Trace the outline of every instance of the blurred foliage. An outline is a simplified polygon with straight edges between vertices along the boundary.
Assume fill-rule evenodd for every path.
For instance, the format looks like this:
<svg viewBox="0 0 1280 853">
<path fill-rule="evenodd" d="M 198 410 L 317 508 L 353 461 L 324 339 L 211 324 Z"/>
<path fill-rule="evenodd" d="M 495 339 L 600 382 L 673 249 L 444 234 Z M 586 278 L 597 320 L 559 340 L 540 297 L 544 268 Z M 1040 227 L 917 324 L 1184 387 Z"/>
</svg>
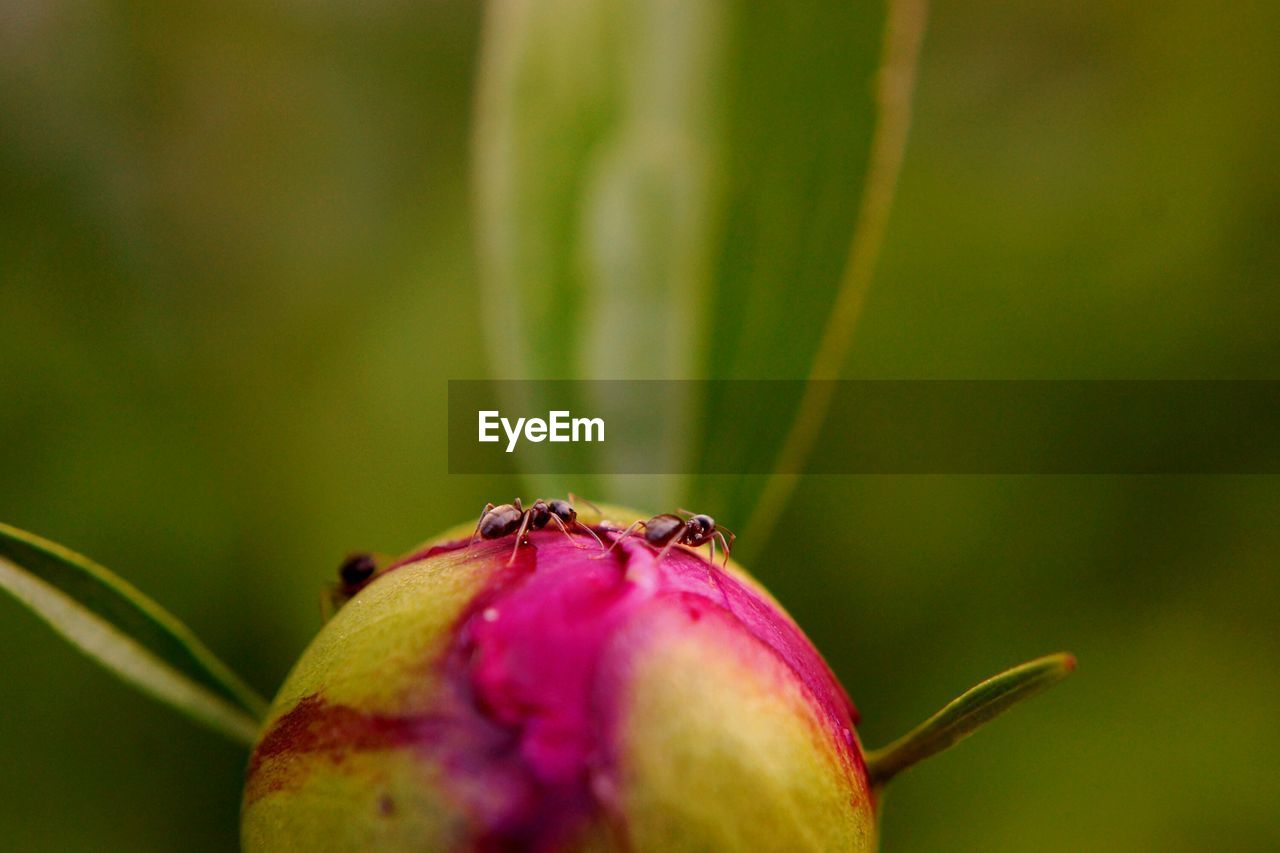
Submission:
<svg viewBox="0 0 1280 853">
<path fill-rule="evenodd" d="M 868 173 L 887 4 L 882 0 L 797 5 L 791 2 L 647 0 L 593 3 L 493 3 L 481 63 L 476 158 L 480 258 L 496 373 L 503 379 L 802 379 L 808 376 L 842 278 Z M 717 399 L 667 399 L 659 408 L 581 386 L 580 399 L 569 406 L 655 437 L 670 463 L 653 462 L 653 469 L 684 470 L 686 460 L 714 452 L 728 471 L 777 456 L 784 436 L 768 430 L 740 430 L 741 417 Z M 541 476 L 531 481 L 547 493 L 600 488 L 616 501 L 641 507 L 687 504 L 696 496 L 708 512 L 746 514 L 763 478 L 722 478 L 711 494 L 680 477 L 593 477 L 573 485 L 564 477 Z M 537 447 L 566 471 L 592 471 L 597 460 L 635 452 L 627 442 Z M 530 384 L 514 407 L 533 412 L 554 408 L 547 386 Z"/>
<path fill-rule="evenodd" d="M 151 599 L 114 573 L 86 558 L 49 541 L 0 523 L 0 588 L 29 609 L 75 647 L 134 687 L 206 726 L 248 746 L 255 745 L 268 702 L 227 667 L 184 626 Z"/>
<path fill-rule="evenodd" d="M 186 5 L 6 0 L 0 9 L 0 519 L 39 532 L 108 564 L 175 612 L 259 689 L 270 693 L 319 624 L 318 592 L 349 548 L 398 551 L 514 492 L 514 483 L 444 475 L 444 378 L 485 376 L 466 176 L 480 14 L 472 3 Z M 755 570 L 808 630 L 862 708 L 865 742 L 883 745 L 979 678 L 1038 653 L 1069 647 L 1082 667 L 1067 684 L 895 782 L 885 804 L 885 850 L 1271 850 L 1280 846 L 1275 804 L 1280 801 L 1280 638 L 1272 625 L 1280 588 L 1280 485 L 1272 478 L 815 478 L 803 483 Z M 969 3 L 935 6 L 920 73 L 915 126 L 882 265 L 850 356 L 848 375 L 876 377 L 1275 377 L 1280 363 L 1280 202 L 1280 62 L 1268 36 L 1280 21 L 1275 4 Z M 235 844 L 243 751 L 116 683 L 8 599 L 0 602 L 0 746 L 0 835 L 10 849 L 228 849 Z"/>
</svg>

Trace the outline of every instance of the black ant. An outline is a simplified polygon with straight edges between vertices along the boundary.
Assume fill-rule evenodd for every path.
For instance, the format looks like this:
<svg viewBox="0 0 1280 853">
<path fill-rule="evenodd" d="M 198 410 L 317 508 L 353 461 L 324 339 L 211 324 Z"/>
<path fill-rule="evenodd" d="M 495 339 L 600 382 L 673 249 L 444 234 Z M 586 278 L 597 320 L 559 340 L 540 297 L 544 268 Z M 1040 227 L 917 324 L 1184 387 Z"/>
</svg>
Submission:
<svg viewBox="0 0 1280 853">
<path fill-rule="evenodd" d="M 711 547 L 710 563 L 714 564 L 716 539 L 720 541 L 725 553 L 724 563 L 727 567 L 732 545 L 736 538 L 735 534 L 722 526 L 718 526 L 712 517 L 704 514 L 695 514 L 687 510 L 679 509 L 680 515 L 668 513 L 655 516 L 646 521 L 638 520 L 613 541 L 608 551 L 612 551 L 622 540 L 634 534 L 637 528 L 642 528 L 645 542 L 652 548 L 659 549 L 658 556 L 659 560 L 676 545 L 684 545 L 694 549 L 709 543 Z"/>
<path fill-rule="evenodd" d="M 375 574 L 378 569 L 378 560 L 374 555 L 366 553 L 352 553 L 341 564 L 338 571 L 339 582 L 325 589 L 322 595 L 321 605 L 322 615 L 326 621 L 349 600 L 354 597 Z"/>
<path fill-rule="evenodd" d="M 546 501 L 539 498 L 527 509 L 523 508 L 520 499 L 516 498 L 512 503 L 498 506 L 488 502 L 481 515 L 471 539 L 496 540 L 516 532 L 516 540 L 508 565 L 514 562 L 517 553 L 528 531 L 540 530 L 553 522 L 572 542 L 571 528 L 583 529 L 603 548 L 603 543 L 595 532 L 577 519 L 577 513 L 571 501 L 559 500 Z M 571 500 L 577 499 L 572 494 Z"/>
</svg>

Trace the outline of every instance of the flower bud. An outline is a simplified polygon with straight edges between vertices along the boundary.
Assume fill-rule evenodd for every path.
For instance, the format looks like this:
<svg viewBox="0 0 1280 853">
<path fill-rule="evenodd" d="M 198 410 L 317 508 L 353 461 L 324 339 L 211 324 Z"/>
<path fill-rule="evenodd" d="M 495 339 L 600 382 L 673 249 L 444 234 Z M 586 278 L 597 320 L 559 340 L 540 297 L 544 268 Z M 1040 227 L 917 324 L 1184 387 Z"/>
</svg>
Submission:
<svg viewBox="0 0 1280 853">
<path fill-rule="evenodd" d="M 856 710 L 820 655 L 778 604 L 734 563 L 724 568 L 681 546 L 659 557 L 640 537 L 624 538 L 607 554 L 590 536 L 548 528 L 530 533 L 511 560 L 515 537 L 469 543 L 470 529 L 460 530 L 378 572 L 350 597 L 308 648 L 277 695 L 249 766 L 241 828 L 245 849 L 580 850 L 873 850 L 876 831 L 872 789 L 856 732 Z M 608 545 L 619 533 L 594 516 L 588 520 Z M 616 522 L 631 522 L 637 514 L 609 509 Z"/>
</svg>

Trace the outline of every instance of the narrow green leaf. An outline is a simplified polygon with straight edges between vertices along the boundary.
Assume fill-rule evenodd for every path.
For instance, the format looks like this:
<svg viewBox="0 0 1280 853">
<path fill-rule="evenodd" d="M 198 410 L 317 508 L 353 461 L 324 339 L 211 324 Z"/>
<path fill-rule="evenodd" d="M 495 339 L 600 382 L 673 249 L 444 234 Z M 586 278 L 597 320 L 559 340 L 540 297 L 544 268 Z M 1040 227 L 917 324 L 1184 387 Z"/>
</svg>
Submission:
<svg viewBox="0 0 1280 853">
<path fill-rule="evenodd" d="M 905 152 L 910 123 L 916 71 L 927 14 L 927 0 L 889 0 L 880 70 L 876 86 L 877 115 L 860 205 L 837 290 L 812 358 L 807 378 L 811 380 L 839 379 L 873 278 Z M 758 497 L 751 495 L 750 515 L 742 530 L 749 550 L 762 547 L 798 481 L 798 473 L 812 450 L 829 407 L 832 386 L 825 381 L 810 382 L 796 407 L 791 427 L 774 451 L 774 474 L 762 484 Z M 750 452 L 767 452 L 762 447 Z"/>
<path fill-rule="evenodd" d="M 975 686 L 947 705 L 915 729 L 887 746 L 866 754 L 867 771 L 874 786 L 882 785 L 903 770 L 957 743 L 1015 704 L 1034 695 L 1066 678 L 1076 667 L 1075 657 L 1066 653 L 1058 653 L 1033 660 L 999 674 Z"/>
<path fill-rule="evenodd" d="M 61 546 L 11 526 L 0 524 L 0 586 L 38 615 L 74 645 L 127 682 L 215 730 L 250 745 L 255 741 L 260 720 L 265 714 L 266 702 L 220 661 L 179 621 L 121 578 L 93 562 Z"/>
<path fill-rule="evenodd" d="M 482 276 L 495 375 L 504 379 L 805 379 L 823 352 L 827 363 L 841 360 L 883 227 L 905 135 L 904 108 L 913 60 L 922 0 L 820 0 L 815 5 L 744 0 L 691 3 L 680 0 L 497 0 L 489 5 L 476 124 L 476 189 Z M 579 408 L 607 419 L 641 419 L 675 461 L 713 455 L 729 471 L 747 459 L 776 458 L 788 441 L 784 429 L 743 429 L 741 414 L 714 400 L 674 399 L 660 411 L 629 412 L 625 400 L 578 400 Z M 539 488 L 585 493 L 661 510 L 692 499 L 699 508 L 744 521 L 767 481 L 759 476 L 735 478 L 626 477 L 588 485 L 580 479 L 542 478 Z M 620 448 L 544 444 L 542 448 L 581 472 Z M 803 433 L 788 443 L 794 457 L 806 454 Z M 788 424 L 799 408 L 770 414 L 774 423 Z M 808 402 L 809 422 L 821 421 L 821 406 Z M 544 401 L 522 399 L 518 404 L 536 412 Z"/>
</svg>

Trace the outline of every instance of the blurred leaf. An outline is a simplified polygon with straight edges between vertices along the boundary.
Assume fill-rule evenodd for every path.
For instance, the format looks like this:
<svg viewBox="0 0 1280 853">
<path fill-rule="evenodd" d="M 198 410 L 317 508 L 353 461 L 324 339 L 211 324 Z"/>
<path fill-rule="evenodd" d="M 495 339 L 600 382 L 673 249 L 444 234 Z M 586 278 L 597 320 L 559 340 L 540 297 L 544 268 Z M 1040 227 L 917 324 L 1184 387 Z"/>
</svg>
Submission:
<svg viewBox="0 0 1280 853">
<path fill-rule="evenodd" d="M 944 707 L 915 729 L 887 746 L 867 753 L 866 759 L 869 776 L 874 785 L 883 785 L 903 770 L 956 744 L 1014 705 L 1063 680 L 1076 669 L 1076 660 L 1071 654 L 1058 653 L 1039 658 L 1005 671 L 978 684 Z"/>
<path fill-rule="evenodd" d="M 252 744 L 267 704 L 223 664 L 179 621 L 122 579 L 97 564 L 54 543 L 0 523 L 0 586 L 42 618 L 74 645 L 127 682 L 211 728 L 247 744 Z"/>
<path fill-rule="evenodd" d="M 480 242 L 496 378 L 573 379 L 808 378 L 856 261 L 851 255 L 873 164 L 873 143 L 884 93 L 902 94 L 902 74 L 880 77 L 889 12 L 887 0 L 800 5 L 729 0 L 709 3 L 556 0 L 537 4 L 500 0 L 490 6 L 484 50 L 476 143 Z M 659 412 L 619 412 L 608 399 L 576 401 L 593 416 L 647 418 L 675 460 L 712 452 L 732 466 L 734 460 L 777 456 L 786 438 L 776 430 L 750 430 L 717 400 L 684 400 L 675 386 L 672 401 Z M 601 483 L 601 497 L 661 509 L 695 498 L 703 508 L 743 518 L 758 496 L 764 478 L 707 480 L 696 494 L 682 478 L 641 477 Z M 592 470 L 590 452 L 617 453 L 607 443 L 603 451 L 559 444 L 564 469 Z M 877 183 L 885 210 L 896 172 L 896 152 L 890 151 L 888 180 Z M 546 485 L 591 493 L 581 480 L 561 478 Z M 904 4 L 915 30 L 922 10 L 914 0 Z M 879 231 L 873 228 L 862 248 L 873 254 Z M 542 400 L 512 401 L 537 412 Z M 905 127 L 887 143 L 900 149 Z M 847 339 L 852 320 L 833 331 Z"/>
</svg>

